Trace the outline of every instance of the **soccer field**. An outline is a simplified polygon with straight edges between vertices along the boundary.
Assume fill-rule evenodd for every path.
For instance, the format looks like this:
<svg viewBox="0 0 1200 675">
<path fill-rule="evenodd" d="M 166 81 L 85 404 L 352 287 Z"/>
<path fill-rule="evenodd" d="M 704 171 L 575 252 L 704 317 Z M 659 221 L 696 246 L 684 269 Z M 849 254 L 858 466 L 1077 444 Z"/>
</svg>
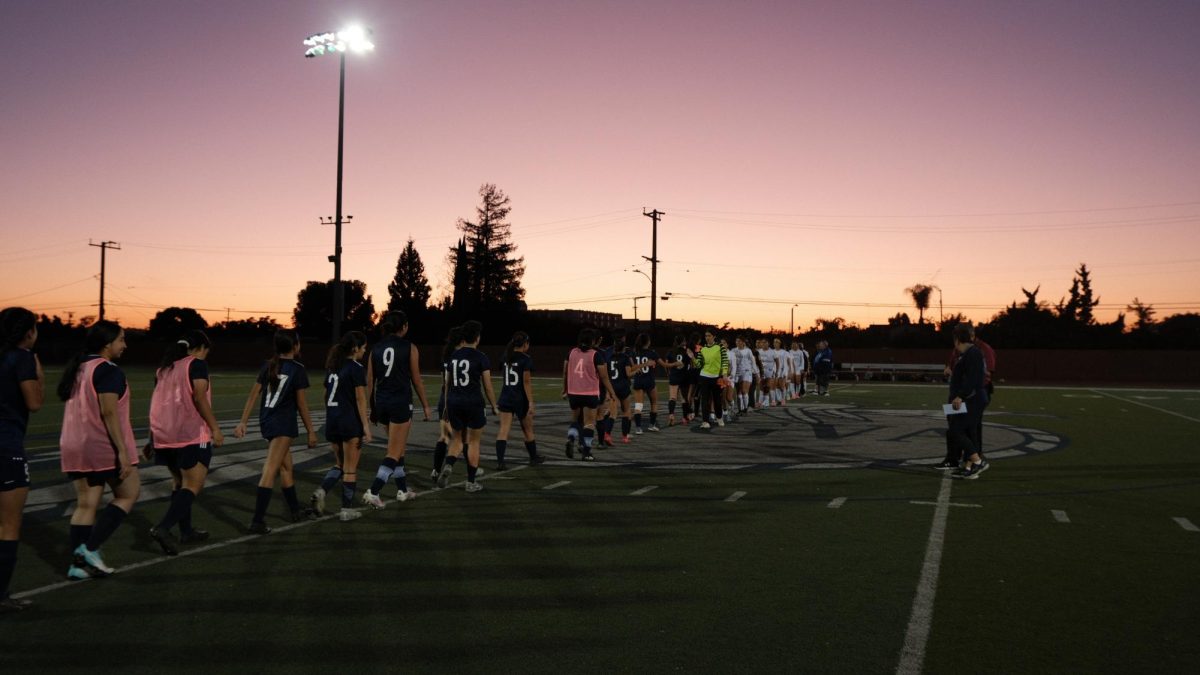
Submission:
<svg viewBox="0 0 1200 675">
<path fill-rule="evenodd" d="M 994 465 L 976 481 L 956 481 L 928 467 L 943 455 L 942 386 L 859 384 L 835 386 L 833 396 L 757 412 L 721 429 L 666 428 L 596 452 L 595 465 L 565 459 L 561 444 L 567 413 L 553 380 L 538 380 L 537 431 L 546 465 L 526 467 L 519 431 L 509 435 L 509 472 L 493 472 L 494 424 L 485 431 L 483 493 L 435 489 L 429 479 L 436 424 L 415 422 L 407 462 L 418 500 L 396 504 L 393 486 L 384 489 L 387 508 L 346 524 L 330 518 L 288 525 L 278 489 L 268 520 L 274 533 L 246 536 L 265 445 L 255 434 L 218 450 L 209 485 L 196 501 L 194 521 L 213 534 L 208 544 L 165 558 L 146 532 L 165 511 L 169 484 L 164 468 L 143 467 L 143 500 L 104 548 L 105 560 L 119 570 L 111 579 L 67 583 L 67 519 L 74 495 L 59 473 L 55 448 L 61 407 L 35 414 L 28 443 L 34 477 L 13 591 L 38 603 L 30 610 L 0 618 L 0 665 L 46 672 L 73 670 L 303 672 L 835 672 L 1024 673 L 1061 672 L 1193 672 L 1200 668 L 1197 563 L 1200 557 L 1200 463 L 1194 448 L 1200 425 L 1200 391 L 1001 387 L 986 419 L 984 439 Z M 234 425 L 253 375 L 214 373 L 215 407 L 227 430 Z M 328 448 L 294 446 L 304 500 L 328 467 Z M 145 425 L 149 374 L 132 372 L 135 425 Z M 384 454 L 378 437 L 360 463 L 360 491 Z"/>
</svg>

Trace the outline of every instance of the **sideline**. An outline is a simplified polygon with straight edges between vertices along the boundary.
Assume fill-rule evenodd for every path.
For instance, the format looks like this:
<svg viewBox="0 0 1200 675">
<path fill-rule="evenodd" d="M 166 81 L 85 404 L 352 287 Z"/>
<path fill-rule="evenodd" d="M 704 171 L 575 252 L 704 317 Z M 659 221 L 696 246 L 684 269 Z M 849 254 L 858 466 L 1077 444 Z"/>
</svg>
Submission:
<svg viewBox="0 0 1200 675">
<path fill-rule="evenodd" d="M 1171 415 L 1193 422 L 1200 423 L 1200 419 L 1187 416 L 1183 414 L 1131 399 L 1124 398 L 1111 394 L 1099 389 L 1092 389 L 1096 393 L 1126 403 L 1142 406 L 1160 412 Z"/>
<path fill-rule="evenodd" d="M 943 474 L 921 574 L 896 673 L 900 675 L 914 675 L 922 672 L 926 646 L 930 632 L 941 559 L 945 541 L 945 532 L 950 503 L 951 477 Z"/>
</svg>

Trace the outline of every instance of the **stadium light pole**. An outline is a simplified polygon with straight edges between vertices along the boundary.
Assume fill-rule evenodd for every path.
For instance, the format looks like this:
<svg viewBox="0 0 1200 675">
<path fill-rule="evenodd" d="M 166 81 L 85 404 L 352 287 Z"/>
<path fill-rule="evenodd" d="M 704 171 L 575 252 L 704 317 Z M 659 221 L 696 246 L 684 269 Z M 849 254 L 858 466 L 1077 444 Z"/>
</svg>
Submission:
<svg viewBox="0 0 1200 675">
<path fill-rule="evenodd" d="M 795 337 L 794 324 L 794 311 L 798 304 L 793 304 L 791 308 L 790 333 L 790 337 Z"/>
<path fill-rule="evenodd" d="M 342 194 L 343 172 L 345 52 L 365 53 L 375 48 L 368 38 L 370 32 L 360 26 L 352 26 L 336 33 L 323 33 L 310 36 L 302 41 L 307 48 L 304 57 L 309 58 L 336 53 L 339 57 L 338 149 L 337 155 L 336 202 L 334 219 L 335 233 L 335 253 L 328 258 L 334 265 L 332 325 L 332 340 L 334 344 L 340 339 L 341 321 L 344 314 L 344 291 L 341 278 L 342 238 Z"/>
</svg>

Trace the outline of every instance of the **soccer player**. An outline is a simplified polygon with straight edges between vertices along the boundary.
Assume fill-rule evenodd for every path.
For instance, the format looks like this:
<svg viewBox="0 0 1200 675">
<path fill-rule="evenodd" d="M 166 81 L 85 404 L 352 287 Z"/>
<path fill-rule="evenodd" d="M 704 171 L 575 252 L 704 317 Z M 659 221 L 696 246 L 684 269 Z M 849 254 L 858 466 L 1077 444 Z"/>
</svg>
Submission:
<svg viewBox="0 0 1200 675">
<path fill-rule="evenodd" d="M 321 483 L 310 497 L 311 508 L 317 516 L 324 515 L 326 493 L 342 481 L 340 521 L 347 522 L 361 517 L 361 513 L 352 508 L 357 482 L 357 469 L 363 444 L 370 442 L 372 438 L 367 410 L 367 372 L 361 361 L 366 354 L 367 340 L 364 333 L 350 330 L 330 349 L 325 363 L 324 398 L 326 408 L 325 437 L 331 443 L 335 464 L 324 476 Z"/>
<path fill-rule="evenodd" d="M 461 453 L 461 442 L 465 442 L 467 449 L 467 481 L 465 487 L 466 492 L 478 492 L 484 488 L 476 481 L 479 459 L 482 430 L 486 423 L 484 408 L 484 396 L 494 415 L 498 414 L 490 374 L 490 361 L 478 348 L 481 337 L 482 324 L 471 319 L 462 326 L 462 339 L 465 344 L 451 355 L 449 378 L 447 389 L 447 415 L 455 434 L 455 451 L 450 453 L 438 477 L 438 486 L 444 488 L 448 485 L 453 467 Z"/>
<path fill-rule="evenodd" d="M 402 502 L 415 498 L 417 493 L 408 488 L 405 467 L 405 454 L 413 413 L 412 393 L 415 388 L 426 422 L 432 418 L 419 368 L 418 348 L 405 338 L 409 325 L 406 314 L 401 311 L 390 311 L 384 316 L 381 326 L 384 337 L 373 349 L 367 368 L 367 397 L 371 401 L 374 420 L 387 428 L 388 438 L 387 452 L 370 487 L 363 495 L 362 502 L 374 509 L 383 509 L 384 503 L 379 495 L 389 478 L 394 479 L 397 486 L 396 500 Z"/>
<path fill-rule="evenodd" d="M 191 517 L 193 502 L 204 486 L 214 448 L 222 446 L 224 438 L 212 408 L 209 371 L 206 359 L 211 349 L 211 342 L 206 334 L 198 330 L 189 330 L 184 336 L 168 347 L 156 373 L 155 387 L 151 399 L 149 420 L 151 440 L 146 449 L 147 460 L 152 455 L 156 465 L 166 466 L 175 482 L 169 506 L 158 524 L 151 528 L 150 535 L 168 556 L 177 555 L 178 551 L 171 529 L 178 523 L 180 530 L 179 541 L 186 543 L 201 542 L 208 539 L 208 531 L 192 527 Z"/>
<path fill-rule="evenodd" d="M 736 348 L 731 352 L 731 378 L 737 390 L 737 401 L 739 414 L 749 413 L 750 405 L 750 392 L 752 383 L 758 372 L 757 360 L 752 352 L 748 347 L 744 337 L 740 336 L 735 339 Z"/>
<path fill-rule="evenodd" d="M 537 451 L 533 427 L 534 405 L 532 383 L 533 363 L 528 354 L 530 339 L 527 333 L 519 331 L 514 333 L 507 346 L 503 358 L 503 383 L 499 399 L 500 424 L 495 447 L 498 470 L 503 471 L 507 469 L 505 461 L 508 435 L 515 418 L 523 432 L 525 445 L 531 465 L 542 464 L 545 460 Z"/>
<path fill-rule="evenodd" d="M 759 345 L 759 356 L 762 369 L 762 398 L 761 403 L 763 407 L 771 407 L 774 403 L 774 393 L 777 374 L 777 361 L 774 351 L 770 346 L 768 339 L 763 338 L 758 341 Z"/>
<path fill-rule="evenodd" d="M 562 396 L 568 400 L 574 420 L 567 432 L 566 457 L 573 458 L 582 435 L 581 456 L 582 461 L 594 461 L 592 450 L 595 436 L 597 408 L 599 404 L 599 395 L 602 386 L 610 397 L 615 398 L 603 353 L 596 350 L 597 334 L 594 329 L 583 329 L 579 334 L 576 347 L 572 349 L 564 363 Z"/>
<path fill-rule="evenodd" d="M 622 442 L 626 444 L 630 443 L 630 433 L 632 426 L 630 398 L 632 389 L 630 376 L 636 368 L 633 357 L 626 343 L 624 332 L 617 332 L 614 336 L 614 342 L 608 357 L 608 372 L 614 396 L 609 398 L 610 424 L 615 422 L 616 417 L 620 416 L 622 428 Z"/>
<path fill-rule="evenodd" d="M 773 341 L 773 352 L 775 356 L 777 364 L 777 374 L 774 393 L 777 406 L 782 406 L 786 404 L 787 394 L 787 387 L 790 383 L 792 370 L 791 360 L 787 351 L 783 349 L 782 339 L 776 337 Z"/>
<path fill-rule="evenodd" d="M 809 368 L 809 356 L 802 343 L 798 341 L 793 341 L 790 353 L 793 365 L 793 394 L 795 398 L 800 398 L 804 396 L 806 392 L 806 378 Z"/>
<path fill-rule="evenodd" d="M 642 413 L 644 406 L 644 401 L 648 398 L 649 406 L 649 426 L 647 430 L 651 432 L 658 432 L 657 419 L 657 387 L 655 379 L 655 372 L 657 367 L 665 363 L 651 347 L 651 339 L 648 334 L 642 333 L 637 336 L 635 343 L 636 350 L 634 358 L 639 368 L 634 372 L 633 385 L 635 399 L 634 406 L 634 425 L 637 434 L 643 434 Z"/>
<path fill-rule="evenodd" d="M 816 380 L 818 396 L 829 396 L 829 383 L 833 368 L 833 355 L 828 343 L 826 340 L 822 340 L 817 343 L 817 352 L 814 354 L 812 367 Z"/>
<path fill-rule="evenodd" d="M 19 611 L 33 605 L 31 600 L 10 598 L 9 589 L 17 560 L 23 509 L 27 498 L 30 484 L 27 460 L 24 450 L 24 441 L 30 413 L 38 411 L 44 403 L 44 373 L 39 360 L 32 350 L 37 340 L 36 315 L 25 308 L 9 307 L 0 312 L 0 613 Z"/>
<path fill-rule="evenodd" d="M 691 413 L 691 408 L 688 387 L 688 374 L 691 364 L 691 355 L 686 346 L 686 341 L 683 335 L 677 335 L 664 363 L 663 367 L 667 369 L 669 398 L 668 403 L 668 426 L 674 426 L 677 402 L 682 401 L 682 417 L 685 424 Z"/>
<path fill-rule="evenodd" d="M 705 345 L 700 349 L 696 359 L 701 385 L 701 429 L 710 429 L 712 424 L 723 427 L 724 425 L 722 410 L 722 394 L 719 384 L 720 378 L 728 376 L 729 370 L 728 352 L 715 341 L 715 336 L 712 330 L 707 330 L 704 335 Z"/>
<path fill-rule="evenodd" d="M 455 435 L 446 412 L 446 390 L 449 379 L 451 355 L 463 346 L 461 326 L 456 326 L 449 329 L 441 357 L 441 387 L 437 404 L 437 415 L 439 422 L 439 438 L 435 446 L 433 467 L 431 475 L 431 480 L 436 482 L 447 457 L 449 444 L 453 441 Z"/>
<path fill-rule="evenodd" d="M 71 579 L 108 576 L 115 570 L 106 565 L 100 555 L 100 548 L 115 531 L 136 503 L 140 490 L 138 455 L 130 419 L 130 389 L 123 371 L 112 361 L 121 357 L 126 348 L 125 333 L 118 323 L 102 320 L 92 325 L 87 332 L 84 351 L 70 360 L 64 369 L 56 392 L 65 404 L 60 441 L 62 471 L 73 481 L 78 502 L 70 520 L 71 549 L 75 558 L 66 575 Z M 98 516 L 97 509 L 106 484 L 112 489 L 113 499 Z"/>
<path fill-rule="evenodd" d="M 273 339 L 275 355 L 263 365 L 249 394 L 239 423 L 233 432 L 236 438 L 244 437 L 252 406 L 259 401 L 259 419 L 260 433 L 269 443 L 267 456 L 257 488 L 255 509 L 248 531 L 254 534 L 268 534 L 271 530 L 263 521 L 271 498 L 276 474 L 280 479 L 283 493 L 294 523 L 307 518 L 312 513 L 302 509 L 296 493 L 291 447 L 292 440 L 298 436 L 297 414 L 301 418 L 307 433 L 307 448 L 316 448 L 318 441 L 313 425 L 304 392 L 310 385 L 304 365 L 295 359 L 300 355 L 299 336 L 292 330 L 277 330 Z"/>
</svg>

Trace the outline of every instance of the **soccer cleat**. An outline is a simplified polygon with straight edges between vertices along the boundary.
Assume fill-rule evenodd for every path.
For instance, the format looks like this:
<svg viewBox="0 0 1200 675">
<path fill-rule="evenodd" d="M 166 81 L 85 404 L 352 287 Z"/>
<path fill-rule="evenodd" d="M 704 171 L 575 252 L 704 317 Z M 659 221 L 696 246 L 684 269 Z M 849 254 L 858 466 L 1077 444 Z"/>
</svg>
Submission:
<svg viewBox="0 0 1200 675">
<path fill-rule="evenodd" d="M 385 504 L 381 498 L 373 493 L 368 489 L 364 494 L 361 501 L 365 505 L 376 510 L 385 508 Z"/>
<path fill-rule="evenodd" d="M 291 520 L 293 523 L 297 523 L 310 520 L 315 520 L 318 516 L 315 511 L 309 508 L 302 508 L 291 512 Z"/>
<path fill-rule="evenodd" d="M 641 427 L 637 427 L 636 429 L 635 427 L 635 435 L 641 435 L 643 434 L 643 430 Z"/>
<path fill-rule="evenodd" d="M 207 541 L 210 535 L 208 531 L 200 529 L 194 529 L 189 532 L 180 534 L 180 543 L 195 543 Z"/>
<path fill-rule="evenodd" d="M 627 444 L 631 442 L 630 436 L 628 435 L 623 435 L 622 438 L 622 443 Z"/>
<path fill-rule="evenodd" d="M 26 599 L 18 599 L 11 596 L 8 596 L 0 600 L 0 613 L 7 613 L 21 611 L 32 606 L 33 602 Z"/>
<path fill-rule="evenodd" d="M 449 484 L 453 468 L 451 465 L 447 464 L 442 469 L 437 479 L 437 486 L 440 488 L 446 488 Z"/>
<path fill-rule="evenodd" d="M 470 481 L 465 484 L 465 492 L 471 493 L 478 492 L 483 490 L 483 485 L 477 482 Z"/>
<path fill-rule="evenodd" d="M 170 556 L 177 556 L 178 550 L 169 531 L 165 531 L 161 530 L 156 527 L 152 527 L 149 531 L 150 536 L 160 547 L 165 555 Z"/>
<path fill-rule="evenodd" d="M 958 467 L 958 463 L 951 461 L 947 460 L 932 466 L 934 469 L 941 470 L 952 470 Z"/>
<path fill-rule="evenodd" d="M 576 442 L 574 437 L 568 437 L 565 448 L 566 456 L 569 459 L 573 459 L 574 457 L 576 446 Z"/>
<path fill-rule="evenodd" d="M 263 522 L 257 521 L 252 521 L 247 529 L 250 534 L 254 534 L 263 535 L 268 534 L 273 530 Z"/>
<path fill-rule="evenodd" d="M 93 575 L 90 572 L 85 566 L 80 566 L 72 564 L 69 568 L 67 574 L 68 579 L 75 580 L 82 580 L 92 578 Z"/>
<path fill-rule="evenodd" d="M 482 466 L 478 466 L 480 467 L 477 467 L 476 474 L 477 478 L 483 476 L 485 472 L 484 468 Z"/>
<path fill-rule="evenodd" d="M 716 423 L 718 427 L 724 427 L 726 422 L 722 419 L 717 419 Z"/>
<path fill-rule="evenodd" d="M 417 498 L 417 493 L 410 489 L 404 492 L 397 491 L 396 497 L 396 501 L 400 502 L 404 502 L 413 500 Z"/>
<path fill-rule="evenodd" d="M 710 429 L 711 427 L 710 423 L 706 421 L 701 423 L 700 428 L 703 429 Z"/>
<path fill-rule="evenodd" d="M 607 447 L 613 447 L 613 442 L 611 433 L 605 433 L 603 436 L 603 441 Z"/>
<path fill-rule="evenodd" d="M 351 508 L 343 507 L 340 511 L 338 517 L 339 521 L 346 522 L 354 520 L 362 517 L 362 513 L 359 511 Z"/>
<path fill-rule="evenodd" d="M 80 544 L 74 552 L 76 565 L 84 564 L 105 576 L 112 574 L 115 570 L 105 564 L 98 551 L 90 551 L 85 544 Z"/>
<path fill-rule="evenodd" d="M 430 480 L 433 481 L 437 481 L 439 474 L 439 470 L 435 468 L 431 471 Z"/>
<path fill-rule="evenodd" d="M 537 454 L 530 458 L 529 463 L 531 465 L 537 465 L 542 464 L 546 462 L 546 458 L 541 454 Z"/>
<path fill-rule="evenodd" d="M 581 456 L 581 460 L 591 462 L 596 460 L 593 454 L 585 451 L 583 455 Z"/>
<path fill-rule="evenodd" d="M 661 430 L 656 425 L 652 425 L 646 430 L 649 432 L 658 432 Z"/>
<path fill-rule="evenodd" d="M 508 468 L 506 464 L 501 462 L 497 464 L 496 469 L 498 471 L 506 471 Z"/>
<path fill-rule="evenodd" d="M 325 511 L 325 501 L 326 493 L 324 489 L 318 487 L 312 494 L 310 498 L 310 504 L 313 511 L 315 513 L 319 516 L 323 516 Z"/>
</svg>

